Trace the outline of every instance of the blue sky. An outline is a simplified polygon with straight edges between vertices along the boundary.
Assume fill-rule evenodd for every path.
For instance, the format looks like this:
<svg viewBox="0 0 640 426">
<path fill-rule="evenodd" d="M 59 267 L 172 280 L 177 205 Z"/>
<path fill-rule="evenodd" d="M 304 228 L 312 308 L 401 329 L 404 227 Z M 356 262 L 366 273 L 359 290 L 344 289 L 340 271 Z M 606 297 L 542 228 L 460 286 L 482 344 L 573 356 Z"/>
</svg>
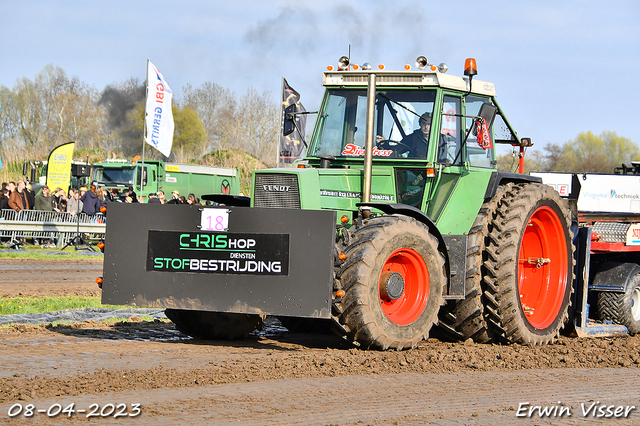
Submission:
<svg viewBox="0 0 640 426">
<path fill-rule="evenodd" d="M 406 64 L 413 64 L 417 56 L 424 55 L 433 63 L 447 62 L 450 74 L 461 75 L 465 58 L 474 57 L 478 64 L 478 79 L 495 83 L 499 103 L 520 136 L 531 136 L 537 150 L 549 142 L 561 144 L 577 136 L 578 132 L 611 130 L 640 144 L 640 135 L 634 94 L 640 84 L 640 2 L 634 0 L 589 1 L 585 0 L 547 1 L 364 1 L 270 1 L 248 0 L 224 1 L 84 1 L 0 0 L 0 84 L 10 87 L 21 77 L 33 78 L 46 64 L 53 64 L 102 91 L 108 84 L 134 77 L 144 80 L 147 57 L 160 69 L 176 94 L 188 83 L 195 87 L 209 80 L 242 95 L 251 85 L 260 92 L 269 91 L 278 101 L 282 75 L 300 93 L 307 110 L 316 110 L 322 95 L 322 72 L 351 48 L 352 63 L 384 63 L 388 69 L 401 69 Z"/>
</svg>

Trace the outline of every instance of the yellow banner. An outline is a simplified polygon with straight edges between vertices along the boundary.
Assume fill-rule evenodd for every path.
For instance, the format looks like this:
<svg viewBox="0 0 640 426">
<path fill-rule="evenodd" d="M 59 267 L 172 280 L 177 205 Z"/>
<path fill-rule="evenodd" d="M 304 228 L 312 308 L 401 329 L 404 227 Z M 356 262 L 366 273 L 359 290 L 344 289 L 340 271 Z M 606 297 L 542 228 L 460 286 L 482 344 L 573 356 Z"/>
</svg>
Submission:
<svg viewBox="0 0 640 426">
<path fill-rule="evenodd" d="M 75 142 L 68 142 L 53 149 L 49 156 L 47 168 L 47 175 L 46 184 L 53 192 L 57 186 L 67 191 L 70 185 L 70 181 L 72 161 Z"/>
</svg>

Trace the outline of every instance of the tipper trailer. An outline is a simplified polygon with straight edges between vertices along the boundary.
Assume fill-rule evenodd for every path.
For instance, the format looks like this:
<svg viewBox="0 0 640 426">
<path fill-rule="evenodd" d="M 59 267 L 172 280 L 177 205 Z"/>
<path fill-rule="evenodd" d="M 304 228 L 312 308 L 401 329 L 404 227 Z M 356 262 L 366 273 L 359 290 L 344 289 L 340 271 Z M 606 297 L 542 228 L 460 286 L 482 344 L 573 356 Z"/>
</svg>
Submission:
<svg viewBox="0 0 640 426">
<path fill-rule="evenodd" d="M 465 77 L 450 76 L 446 64 L 431 65 L 424 56 L 402 71 L 387 71 L 384 66 L 354 65 L 344 56 L 335 71 L 332 66 L 324 74 L 325 93 L 305 158 L 292 168 L 254 171 L 251 198 L 225 197 L 224 207 L 180 206 L 173 210 L 146 205 L 112 206 L 107 229 L 102 303 L 162 307 L 179 329 L 193 337 L 211 339 L 239 339 L 259 327 L 267 314 L 277 316 L 289 329 L 329 328 L 362 348 L 410 349 L 428 336 L 434 325 L 448 338 L 481 342 L 544 344 L 554 341 L 573 313 L 575 263 L 571 215 L 566 201 L 539 177 L 497 171 L 493 143 L 502 143 L 524 148 L 532 142 L 517 135 L 497 102 L 493 83 L 474 80 L 477 71 L 475 59 L 465 61 Z M 291 130 L 296 126 L 296 109 L 286 109 L 283 128 Z"/>
</svg>

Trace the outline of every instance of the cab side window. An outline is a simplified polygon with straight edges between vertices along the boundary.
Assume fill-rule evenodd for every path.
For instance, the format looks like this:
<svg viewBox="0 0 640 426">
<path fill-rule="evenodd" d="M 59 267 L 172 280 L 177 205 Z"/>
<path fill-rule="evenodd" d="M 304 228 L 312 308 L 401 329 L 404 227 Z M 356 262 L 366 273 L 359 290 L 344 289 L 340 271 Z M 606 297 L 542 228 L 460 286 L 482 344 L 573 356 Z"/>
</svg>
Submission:
<svg viewBox="0 0 640 426">
<path fill-rule="evenodd" d="M 494 148 L 486 149 L 481 148 L 478 144 L 476 135 L 471 131 L 466 143 L 466 152 L 467 160 L 471 166 L 487 168 L 493 168 Z M 471 96 L 466 97 L 465 107 L 466 111 L 465 115 L 470 116 L 477 116 L 483 103 L 491 103 L 491 99 Z M 472 118 L 465 118 L 466 130 L 467 132 L 473 124 Z M 493 136 L 493 126 L 489 130 L 489 134 Z"/>
<path fill-rule="evenodd" d="M 460 98 L 451 96 L 445 96 L 443 100 L 442 117 L 441 129 L 438 136 L 439 140 L 437 158 L 439 163 L 448 164 L 462 164 L 462 159 L 460 153 L 460 149 L 462 137 L 461 124 L 461 117 L 454 114 L 461 114 L 461 103 Z"/>
<path fill-rule="evenodd" d="M 427 177 L 425 169 L 398 169 L 395 170 L 396 184 L 396 198 L 398 203 L 410 205 L 420 209 L 422 204 Z"/>
</svg>

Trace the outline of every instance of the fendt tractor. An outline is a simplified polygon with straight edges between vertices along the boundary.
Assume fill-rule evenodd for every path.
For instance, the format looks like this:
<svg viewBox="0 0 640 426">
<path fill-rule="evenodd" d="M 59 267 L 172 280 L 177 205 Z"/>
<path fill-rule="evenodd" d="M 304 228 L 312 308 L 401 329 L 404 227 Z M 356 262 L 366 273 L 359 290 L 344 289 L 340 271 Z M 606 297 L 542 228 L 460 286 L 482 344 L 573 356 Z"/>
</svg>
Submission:
<svg viewBox="0 0 640 426">
<path fill-rule="evenodd" d="M 448 75 L 446 64 L 431 65 L 424 56 L 400 72 L 349 63 L 349 58 L 341 57 L 338 67 L 324 72 L 325 93 L 305 157 L 292 168 L 254 171 L 251 197 L 209 198 L 224 204 L 213 207 L 193 206 L 114 205 L 110 209 L 106 238 L 102 303 L 164 308 L 178 329 L 191 336 L 206 339 L 240 339 L 260 327 L 265 316 L 277 316 L 289 330 L 330 329 L 361 348 L 412 349 L 433 331 L 448 339 L 506 343 L 545 344 L 552 342 L 567 323 L 587 331 L 586 310 L 576 304 L 577 282 L 574 278 L 574 233 L 569 203 L 539 177 L 497 171 L 493 144 L 507 144 L 522 148 L 532 145 L 530 139 L 518 137 L 498 104 L 493 83 L 474 80 L 477 70 L 475 59 L 465 61 L 464 77 Z M 282 117 L 284 130 L 296 127 L 297 112 L 289 108 Z"/>
</svg>

